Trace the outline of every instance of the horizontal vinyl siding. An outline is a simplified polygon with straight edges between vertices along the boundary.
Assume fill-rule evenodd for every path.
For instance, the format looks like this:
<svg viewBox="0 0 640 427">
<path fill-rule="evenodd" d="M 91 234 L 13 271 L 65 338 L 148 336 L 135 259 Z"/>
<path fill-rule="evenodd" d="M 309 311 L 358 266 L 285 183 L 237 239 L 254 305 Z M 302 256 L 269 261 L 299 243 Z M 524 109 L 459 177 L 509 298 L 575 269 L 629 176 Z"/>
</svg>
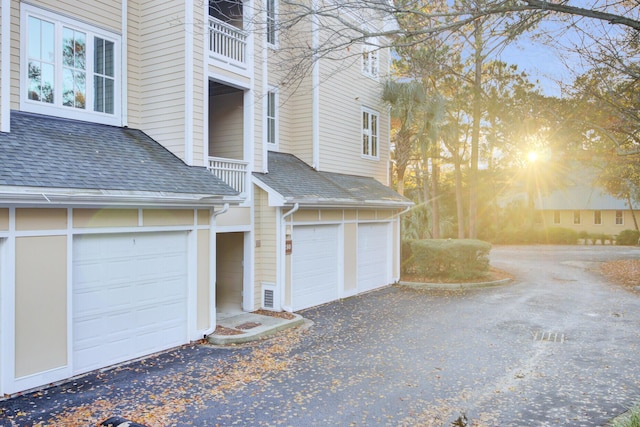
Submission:
<svg viewBox="0 0 640 427">
<path fill-rule="evenodd" d="M 125 71 L 127 75 L 127 105 L 128 125 L 133 128 L 141 128 L 141 75 L 140 71 L 141 65 L 140 58 L 141 54 L 140 41 L 140 8 L 138 2 L 129 0 L 128 9 L 127 31 L 128 35 L 127 46 L 127 55 L 128 69 Z"/>
<path fill-rule="evenodd" d="M 185 124 L 184 120 L 185 104 L 185 81 L 184 48 L 185 44 L 184 21 L 184 2 L 168 0 L 140 3 L 140 27 L 139 31 L 140 59 L 138 65 L 140 76 L 140 107 L 142 112 L 140 116 L 140 128 L 183 160 L 185 152 Z"/>
<path fill-rule="evenodd" d="M 386 108 L 381 104 L 381 83 L 361 74 L 360 55 L 351 55 L 342 62 L 321 61 L 320 110 L 320 162 L 322 171 L 340 172 L 373 177 L 386 184 L 387 180 L 387 161 L 389 157 L 388 117 Z M 363 106 L 375 111 L 379 114 L 378 138 L 378 160 L 362 158 L 362 132 L 361 113 Z M 355 50 L 359 51 L 359 47 L 353 47 L 351 51 Z M 382 57 L 380 63 L 384 63 Z"/>
<path fill-rule="evenodd" d="M 2 34 L 2 17 L 3 13 L 10 14 L 10 10 L 4 10 L 0 5 L 0 35 Z M 7 118 L 3 117 L 2 111 L 0 109 L 0 129 L 2 129 L 2 124 L 4 120 L 9 120 L 8 116 Z M 3 64 L 0 58 L 0 70 L 5 66 L 10 66 L 10 64 Z M 0 107 L 2 105 L 2 101 L 3 95 L 2 90 L 0 89 Z M 2 40 L 0 36 L 0 54 L 3 50 L 4 46 L 2 44 Z M 0 87 L 2 89 L 2 76 L 0 75 Z"/>
<path fill-rule="evenodd" d="M 20 104 L 20 52 L 20 3 L 16 0 L 11 1 L 11 74 L 11 109 L 19 110 Z"/>
<path fill-rule="evenodd" d="M 281 134 L 286 133 L 281 140 L 279 150 L 292 153 L 310 165 L 313 161 L 313 98 L 312 81 L 310 76 L 304 79 L 294 93 L 286 93 L 285 97 L 281 97 L 284 101 L 282 107 Z"/>
<path fill-rule="evenodd" d="M 121 2 L 101 0 L 39 0 L 35 3 L 30 3 L 54 12 L 63 14 L 70 17 L 120 33 L 121 33 Z"/>
<path fill-rule="evenodd" d="M 238 159 L 242 159 L 243 153 L 243 98 L 244 94 L 241 92 L 234 92 L 234 93 L 216 96 L 211 98 L 210 109 L 209 115 L 216 118 L 209 132 L 210 148 L 209 152 L 211 156 Z"/>
<path fill-rule="evenodd" d="M 205 127 L 207 123 L 205 107 L 205 95 L 208 94 L 208 87 L 205 88 L 204 73 L 204 38 L 202 32 L 204 30 L 194 26 L 190 35 L 193 39 L 193 71 L 193 124 L 192 132 L 193 142 L 193 165 L 198 166 L 205 165 L 205 156 L 206 154 L 205 145 L 209 143 L 205 140 Z M 196 2 L 193 8 L 194 15 L 191 22 L 197 23 L 201 21 L 204 9 L 200 3 Z"/>
</svg>

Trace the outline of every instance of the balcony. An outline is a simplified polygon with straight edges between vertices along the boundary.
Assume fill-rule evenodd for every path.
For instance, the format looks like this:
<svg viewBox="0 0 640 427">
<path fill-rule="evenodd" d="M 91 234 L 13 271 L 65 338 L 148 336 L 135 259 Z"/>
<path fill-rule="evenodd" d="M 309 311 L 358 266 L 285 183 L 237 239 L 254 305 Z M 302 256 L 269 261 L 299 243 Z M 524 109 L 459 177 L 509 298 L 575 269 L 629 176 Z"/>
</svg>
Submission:
<svg viewBox="0 0 640 427">
<path fill-rule="evenodd" d="M 211 58 L 216 59 L 230 65 L 245 69 L 246 67 L 246 57 L 248 33 L 230 24 L 213 17 L 209 17 L 209 51 Z"/>
<path fill-rule="evenodd" d="M 233 159 L 214 157 L 209 157 L 209 164 L 208 169 L 212 172 L 214 176 L 218 177 L 228 185 L 243 195 L 246 191 L 246 184 L 248 181 L 248 162 Z"/>
</svg>

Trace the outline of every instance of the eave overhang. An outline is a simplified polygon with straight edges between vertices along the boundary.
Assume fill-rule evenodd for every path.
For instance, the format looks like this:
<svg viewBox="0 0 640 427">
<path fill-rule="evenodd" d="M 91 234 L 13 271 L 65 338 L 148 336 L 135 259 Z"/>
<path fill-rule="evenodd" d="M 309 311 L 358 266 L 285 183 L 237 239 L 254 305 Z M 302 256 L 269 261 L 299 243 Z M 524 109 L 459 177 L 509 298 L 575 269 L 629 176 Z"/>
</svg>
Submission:
<svg viewBox="0 0 640 427">
<path fill-rule="evenodd" d="M 0 205 L 50 206 L 59 205 L 69 205 L 81 207 L 166 207 L 181 207 L 185 208 L 200 207 L 206 208 L 222 206 L 226 204 L 235 205 L 242 203 L 244 199 L 238 196 L 228 196 L 204 194 L 138 191 L 114 190 L 86 189 L 69 189 L 34 187 L 22 187 L 0 186 Z"/>
</svg>

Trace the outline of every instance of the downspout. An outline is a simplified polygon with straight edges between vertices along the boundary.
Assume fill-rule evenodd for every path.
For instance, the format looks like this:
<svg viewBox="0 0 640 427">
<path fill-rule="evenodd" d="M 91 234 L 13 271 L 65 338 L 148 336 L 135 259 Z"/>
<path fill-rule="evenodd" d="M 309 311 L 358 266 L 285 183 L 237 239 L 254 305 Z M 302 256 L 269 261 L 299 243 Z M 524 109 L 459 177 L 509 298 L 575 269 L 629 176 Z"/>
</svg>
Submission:
<svg viewBox="0 0 640 427">
<path fill-rule="evenodd" d="M 204 331 L 204 337 L 213 333 L 216 327 L 216 278 L 217 269 L 216 256 L 216 239 L 217 233 L 215 232 L 216 226 L 216 217 L 227 212 L 229 209 L 229 203 L 225 203 L 220 211 L 213 210 L 210 215 L 209 255 L 210 261 L 209 283 L 210 301 L 211 301 L 209 314 L 210 318 L 210 327 Z"/>
<path fill-rule="evenodd" d="M 298 211 L 299 207 L 299 203 L 295 203 L 293 207 L 282 216 L 282 220 L 284 221 L 287 217 Z"/>
<path fill-rule="evenodd" d="M 292 307 L 285 307 L 286 263 L 286 258 L 283 238 L 282 226 L 284 225 L 285 240 L 286 238 L 286 219 L 299 210 L 299 203 L 295 203 L 291 209 L 282 215 L 281 220 L 281 229 L 279 235 L 280 236 L 278 253 L 279 257 L 278 265 L 279 265 L 278 271 L 280 300 L 280 307 L 284 310 L 290 312 L 292 311 Z"/>
</svg>

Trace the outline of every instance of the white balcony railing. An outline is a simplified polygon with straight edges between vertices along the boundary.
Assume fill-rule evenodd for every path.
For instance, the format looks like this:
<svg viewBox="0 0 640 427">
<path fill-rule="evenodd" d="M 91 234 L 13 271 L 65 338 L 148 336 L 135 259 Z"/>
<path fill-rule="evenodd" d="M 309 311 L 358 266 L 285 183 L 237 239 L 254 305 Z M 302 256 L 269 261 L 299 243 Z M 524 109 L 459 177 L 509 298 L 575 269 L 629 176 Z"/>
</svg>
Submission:
<svg viewBox="0 0 640 427">
<path fill-rule="evenodd" d="M 213 157 L 209 157 L 209 165 L 208 169 L 217 177 L 240 193 L 245 193 L 246 187 L 248 168 L 248 162 L 232 159 Z"/>
<path fill-rule="evenodd" d="M 242 64 L 246 64 L 246 50 L 248 34 L 244 31 L 222 21 L 216 18 L 209 17 L 209 50 L 212 55 L 222 58 L 231 62 Z"/>
</svg>

